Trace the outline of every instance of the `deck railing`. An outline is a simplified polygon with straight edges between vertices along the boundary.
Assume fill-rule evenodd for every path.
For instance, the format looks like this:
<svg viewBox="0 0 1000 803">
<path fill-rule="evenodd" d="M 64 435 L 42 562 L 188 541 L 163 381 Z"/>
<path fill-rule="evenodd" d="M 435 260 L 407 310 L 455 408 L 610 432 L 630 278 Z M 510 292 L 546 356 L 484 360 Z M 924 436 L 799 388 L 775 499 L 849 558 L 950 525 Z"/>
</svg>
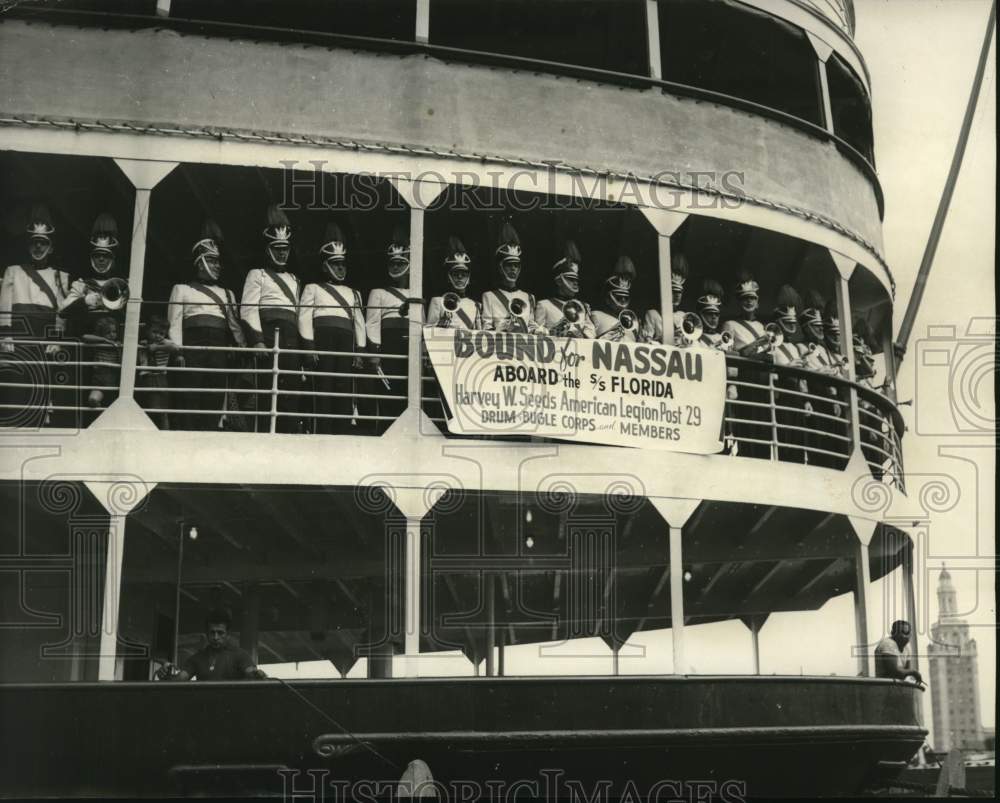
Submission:
<svg viewBox="0 0 1000 803">
<path fill-rule="evenodd" d="M 380 354 L 378 368 L 372 364 L 372 355 L 353 352 L 282 347 L 278 334 L 269 348 L 184 346 L 185 361 L 162 365 L 138 365 L 135 398 L 161 429 L 316 434 L 382 434 L 407 406 L 407 355 Z M 874 477 L 902 489 L 903 472 L 901 438 L 905 428 L 897 407 L 877 389 L 806 369 L 775 365 L 728 355 L 727 399 L 721 436 L 725 454 L 845 469 L 857 442 Z M 93 370 L 119 372 L 120 363 L 95 358 L 98 351 L 107 352 L 107 346 L 69 340 L 21 339 L 7 342 L 0 354 L 0 427 L 17 429 L 85 425 L 118 397 L 119 386 L 94 381 Z M 438 381 L 425 357 L 422 367 L 421 408 L 443 433 L 448 435 Z M 189 365 L 195 355 L 224 354 L 224 366 Z M 325 358 L 350 358 L 349 370 L 321 370 Z M 164 378 L 151 384 L 147 378 L 156 375 Z"/>
<path fill-rule="evenodd" d="M 0 340 L 0 428 L 27 430 L 49 427 L 78 428 L 87 424 L 107 408 L 118 395 L 121 363 L 121 350 L 118 344 L 89 342 L 53 337 L 43 339 L 19 337 Z"/>
</svg>

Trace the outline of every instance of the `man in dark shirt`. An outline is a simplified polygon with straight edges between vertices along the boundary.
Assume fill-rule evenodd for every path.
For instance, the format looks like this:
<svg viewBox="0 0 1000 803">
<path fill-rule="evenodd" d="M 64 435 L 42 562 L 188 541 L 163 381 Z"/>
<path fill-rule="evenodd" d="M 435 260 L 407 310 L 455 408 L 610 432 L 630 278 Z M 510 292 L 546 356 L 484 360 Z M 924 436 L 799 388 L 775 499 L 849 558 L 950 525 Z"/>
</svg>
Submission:
<svg viewBox="0 0 1000 803">
<path fill-rule="evenodd" d="M 194 679 L 200 681 L 223 681 L 266 678 L 266 674 L 255 666 L 249 654 L 244 650 L 229 643 L 228 638 L 230 620 L 228 614 L 215 612 L 206 618 L 206 646 L 189 657 L 178 672 L 170 677 L 171 680 L 184 681 Z"/>
</svg>

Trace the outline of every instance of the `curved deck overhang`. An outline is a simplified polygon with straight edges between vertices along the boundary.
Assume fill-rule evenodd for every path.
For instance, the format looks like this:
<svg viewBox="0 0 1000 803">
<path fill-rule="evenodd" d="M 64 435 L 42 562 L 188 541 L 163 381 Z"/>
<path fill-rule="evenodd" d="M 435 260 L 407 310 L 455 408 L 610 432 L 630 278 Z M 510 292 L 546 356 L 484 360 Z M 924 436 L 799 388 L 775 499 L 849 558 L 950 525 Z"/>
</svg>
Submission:
<svg viewBox="0 0 1000 803">
<path fill-rule="evenodd" d="M 722 455 L 704 455 L 567 443 L 511 443 L 501 440 L 448 440 L 424 414 L 409 410 L 382 436 L 267 435 L 156 430 L 138 407 L 131 418 L 108 419 L 70 437 L 61 429 L 25 437 L 0 476 L 0 481 L 35 482 L 54 478 L 87 482 L 105 505 L 114 486 L 129 485 L 137 494 L 135 505 L 159 483 L 248 484 L 306 485 L 384 487 L 396 501 L 414 491 L 430 507 L 447 490 L 543 493 L 568 485 L 579 495 L 625 494 L 659 500 L 682 499 L 739 502 L 810 509 L 874 520 L 906 499 L 900 490 L 875 480 L 866 462 L 857 451 L 843 471 L 812 466 Z"/>
<path fill-rule="evenodd" d="M 892 280 L 883 259 L 877 184 L 832 143 L 777 120 L 718 103 L 672 94 L 667 87 L 637 88 L 514 69 L 451 63 L 435 58 L 300 44 L 221 39 L 163 29 L 105 30 L 8 20 L 0 25 L 0 65 L 8 77 L 0 109 L 1 147 L 13 150 L 275 167 L 290 159 L 305 169 L 417 177 L 424 182 L 482 184 L 570 195 L 593 194 L 635 205 L 726 218 L 793 235 L 830 248 L 867 267 L 891 293 Z"/>
</svg>

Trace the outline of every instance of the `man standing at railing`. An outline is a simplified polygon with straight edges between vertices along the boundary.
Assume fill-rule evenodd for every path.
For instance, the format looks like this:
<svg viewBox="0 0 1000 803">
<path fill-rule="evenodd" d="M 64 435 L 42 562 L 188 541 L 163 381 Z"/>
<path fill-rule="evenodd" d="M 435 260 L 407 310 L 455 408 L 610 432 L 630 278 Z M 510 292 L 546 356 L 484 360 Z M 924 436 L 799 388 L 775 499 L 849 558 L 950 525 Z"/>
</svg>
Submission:
<svg viewBox="0 0 1000 803">
<path fill-rule="evenodd" d="M 391 397 L 367 401 L 363 406 L 365 415 L 376 415 L 374 431 L 380 435 L 404 410 L 407 402 L 407 361 L 403 359 L 382 360 L 382 355 L 406 356 L 408 352 L 410 300 L 408 294 L 410 258 L 409 236 L 400 226 L 395 230 L 386 251 L 389 285 L 371 290 L 367 303 L 366 330 L 370 355 L 369 364 L 376 377 L 369 382 L 369 393 L 373 396 Z"/>
<path fill-rule="evenodd" d="M 805 340 L 799 345 L 799 358 L 805 368 L 818 374 L 834 376 L 839 374 L 838 363 L 827 347 L 824 323 L 824 310 L 829 307 L 818 291 L 811 289 L 805 295 L 804 307 L 800 316 L 800 325 Z M 824 396 L 830 399 L 829 404 L 813 400 L 813 410 L 817 414 L 810 423 L 812 433 L 844 434 L 841 427 L 827 416 L 841 417 L 844 407 L 838 402 L 839 394 L 836 387 L 818 378 L 807 382 L 807 390 L 813 396 Z M 843 464 L 836 456 L 825 452 L 846 454 L 846 442 L 819 434 L 811 434 L 806 440 L 806 445 L 812 449 L 818 449 L 823 451 L 810 451 L 808 457 L 810 463 L 817 466 L 836 467 Z"/>
<path fill-rule="evenodd" d="M 770 456 L 770 443 L 772 439 L 768 406 L 772 402 L 768 388 L 769 382 L 769 372 L 744 365 L 737 369 L 736 401 L 732 405 L 737 421 L 732 425 L 740 456 L 766 458 Z M 764 324 L 758 319 L 759 295 L 759 285 L 749 273 L 744 272 L 737 283 L 736 292 L 740 307 L 739 317 L 723 323 L 723 332 L 732 337 L 734 354 L 743 358 L 765 362 L 772 362 L 772 355 Z"/>
<path fill-rule="evenodd" d="M 17 340 L 40 341 L 61 338 L 64 323 L 57 313 L 68 291 L 69 281 L 67 274 L 48 265 L 55 228 L 47 208 L 37 204 L 32 210 L 27 228 L 29 261 L 23 264 L 7 266 L 0 287 L 0 360 L 5 363 L 0 391 L 0 425 L 10 427 L 66 426 L 76 418 L 72 411 L 54 410 L 52 406 L 69 406 L 65 393 L 51 394 L 52 384 L 80 384 L 77 370 L 51 370 L 48 361 L 66 353 L 54 344 L 29 343 L 15 344 Z M 9 387 L 13 384 L 25 387 Z"/>
<path fill-rule="evenodd" d="M 200 238 L 192 248 L 195 279 L 172 287 L 168 306 L 169 340 L 183 350 L 183 361 L 190 371 L 173 373 L 169 384 L 190 389 L 179 396 L 173 395 L 175 408 L 185 408 L 192 411 L 185 416 L 187 430 L 218 430 L 222 413 L 225 407 L 227 380 L 226 370 L 232 361 L 224 348 L 245 347 L 246 341 L 236 316 L 236 303 L 234 293 L 219 283 L 222 270 L 221 254 L 222 232 L 214 221 L 208 220 L 203 226 Z"/>
<path fill-rule="evenodd" d="M 258 431 L 299 432 L 299 422 L 295 413 L 299 410 L 298 396 L 280 395 L 279 391 L 305 390 L 300 373 L 302 362 L 299 354 L 284 352 L 298 349 L 299 280 L 291 268 L 291 246 L 292 228 L 284 212 L 276 204 L 268 207 L 265 230 L 265 267 L 250 270 L 246 278 L 241 299 L 240 313 L 248 331 L 248 342 L 263 352 L 277 345 L 282 352 L 277 365 L 282 372 L 276 383 L 272 377 L 261 374 L 258 388 L 269 395 L 259 397 L 258 408 L 281 413 L 273 423 L 267 416 L 258 416 Z M 273 353 L 269 363 L 266 358 L 257 362 L 259 366 L 273 364 Z"/>
<path fill-rule="evenodd" d="M 299 309 L 298 330 L 304 349 L 341 353 L 314 355 L 310 361 L 313 368 L 326 375 L 315 377 L 314 387 L 318 395 L 313 397 L 315 410 L 318 415 L 314 431 L 326 434 L 350 433 L 356 382 L 349 374 L 361 372 L 361 353 L 367 345 L 366 327 L 360 294 L 345 283 L 348 271 L 347 250 L 344 235 L 336 223 L 330 222 L 326 228 L 323 244 L 320 249 L 320 281 L 307 284 L 304 289 Z"/>
</svg>

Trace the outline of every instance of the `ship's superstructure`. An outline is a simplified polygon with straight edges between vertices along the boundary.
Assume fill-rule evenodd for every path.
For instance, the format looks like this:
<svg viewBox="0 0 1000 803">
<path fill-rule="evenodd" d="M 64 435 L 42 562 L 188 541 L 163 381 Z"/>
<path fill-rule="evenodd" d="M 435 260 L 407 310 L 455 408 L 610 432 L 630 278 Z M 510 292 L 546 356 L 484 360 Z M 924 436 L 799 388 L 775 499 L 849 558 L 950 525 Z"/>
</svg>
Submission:
<svg viewBox="0 0 1000 803">
<path fill-rule="evenodd" d="M 5 265 L 18 265 L 5 320 L 2 387 L 5 568 L 0 700 L 24 753 L 6 771 L 24 789 L 115 791 L 230 788 L 282 793 L 276 770 L 326 767 L 345 778 L 393 778 L 410 759 L 425 759 L 438 777 L 535 777 L 543 765 L 592 779 L 601 770 L 652 784 L 665 778 L 739 779 L 751 793 L 856 789 L 909 758 L 923 741 L 917 686 L 875 677 L 867 599 L 873 581 L 899 570 L 914 622 L 911 538 L 877 516 L 886 498 L 905 493 L 891 340 L 894 282 L 881 250 L 882 195 L 873 161 L 869 75 L 854 41 L 851 2 L 672 0 L 624 2 L 232 2 L 152 0 L 133 3 L 22 4 L 0 16 L 0 161 Z M 486 395 L 484 378 L 445 388 L 426 319 L 483 335 L 469 347 L 527 349 L 569 333 L 608 339 L 612 371 L 635 373 L 610 414 L 591 403 L 586 372 L 556 419 L 515 417 L 510 429 L 459 435 L 455 393 Z M 815 610 L 848 593 L 854 609 L 851 676 L 762 670 L 761 637 L 771 616 Z M 310 680 L 178 684 L 153 679 L 200 646 L 206 610 L 229 610 L 235 638 L 259 666 L 312 665 Z M 691 407 L 669 404 L 670 383 L 650 384 L 631 359 L 644 348 L 694 381 L 714 367 L 712 449 L 676 450 L 663 441 L 706 426 Z M 723 621 L 745 625 L 746 675 L 698 675 L 684 635 Z M 516 648 L 546 648 L 591 643 L 607 645 L 607 673 L 584 678 L 564 656 L 545 677 L 509 677 Z M 620 671 L 632 639 L 655 634 L 660 648 L 635 678 Z M 56 782 L 35 753 L 73 755 Z M 567 301 L 576 300 L 594 332 L 571 332 Z M 614 414 L 615 437 L 587 436 L 586 423 Z M 55 267 L 78 292 L 36 290 Z M 184 740 L 224 718 L 225 736 Z M 541 395 L 537 374 L 510 380 Z M 41 203 L 53 231 L 32 230 Z M 44 235 L 55 247 L 34 264 Z"/>
</svg>

